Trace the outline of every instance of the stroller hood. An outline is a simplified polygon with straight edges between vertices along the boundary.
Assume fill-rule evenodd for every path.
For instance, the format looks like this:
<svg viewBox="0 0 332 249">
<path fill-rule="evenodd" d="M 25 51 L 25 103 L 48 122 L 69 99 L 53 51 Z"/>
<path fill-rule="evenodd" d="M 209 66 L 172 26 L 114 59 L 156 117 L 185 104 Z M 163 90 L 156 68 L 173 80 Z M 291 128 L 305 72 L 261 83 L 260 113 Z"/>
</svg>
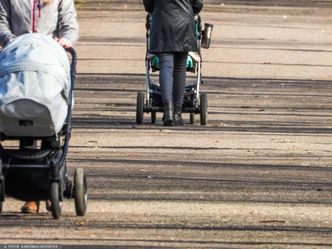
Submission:
<svg viewBox="0 0 332 249">
<path fill-rule="evenodd" d="M 68 108 L 68 99 L 70 92 L 70 64 L 66 52 L 58 43 L 48 36 L 34 33 L 35 34 L 26 34 L 18 37 L 1 51 L 0 56 L 0 131 L 6 135 L 11 136 L 28 136 L 35 137 L 52 136 L 60 131 L 66 119 Z"/>
</svg>

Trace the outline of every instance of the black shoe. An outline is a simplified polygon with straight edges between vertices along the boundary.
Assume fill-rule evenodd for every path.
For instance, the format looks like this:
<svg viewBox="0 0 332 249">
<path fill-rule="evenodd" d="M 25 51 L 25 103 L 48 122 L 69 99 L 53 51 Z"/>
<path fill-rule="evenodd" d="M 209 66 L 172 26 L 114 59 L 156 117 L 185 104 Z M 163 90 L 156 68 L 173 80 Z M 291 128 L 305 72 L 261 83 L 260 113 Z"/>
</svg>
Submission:
<svg viewBox="0 0 332 249">
<path fill-rule="evenodd" d="M 175 106 L 174 109 L 174 116 L 173 121 L 174 119 L 174 125 L 177 126 L 181 126 L 183 125 L 182 112 L 181 114 L 182 108 L 182 106 Z"/>
<path fill-rule="evenodd" d="M 164 126 L 173 126 L 173 111 L 172 104 L 170 103 L 165 103 L 164 106 L 164 118 L 163 122 Z"/>
</svg>

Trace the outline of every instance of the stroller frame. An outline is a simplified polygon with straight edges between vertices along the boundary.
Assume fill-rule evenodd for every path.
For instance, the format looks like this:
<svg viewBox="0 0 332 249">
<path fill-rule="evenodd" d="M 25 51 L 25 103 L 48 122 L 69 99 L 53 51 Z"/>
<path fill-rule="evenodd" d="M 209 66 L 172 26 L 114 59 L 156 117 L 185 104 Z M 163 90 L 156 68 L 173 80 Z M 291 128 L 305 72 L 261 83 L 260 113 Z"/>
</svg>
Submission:
<svg viewBox="0 0 332 249">
<path fill-rule="evenodd" d="M 196 79 L 194 84 L 186 85 L 184 91 L 184 100 L 181 112 L 190 114 L 190 123 L 195 124 L 195 114 L 200 114 L 201 125 L 206 125 L 208 112 L 207 95 L 206 93 L 200 92 L 201 84 L 203 84 L 202 75 L 202 58 L 201 54 L 202 40 L 202 30 L 199 16 L 196 16 L 195 19 L 198 53 L 196 54 L 189 53 L 189 55 L 193 61 L 193 67 L 189 72 L 195 73 Z M 152 60 L 155 55 L 150 53 L 150 30 L 152 17 L 148 13 L 146 20 L 146 56 L 145 60 L 146 74 L 146 87 L 145 91 L 139 91 L 137 94 L 136 119 L 136 124 L 143 124 L 144 118 L 144 113 L 151 113 L 151 122 L 153 125 L 156 121 L 156 112 L 164 112 L 160 88 L 159 84 L 154 84 L 151 79 L 151 71 L 154 72 L 159 70 L 152 67 Z"/>
<path fill-rule="evenodd" d="M 61 214 L 61 203 L 65 197 L 75 199 L 75 207 L 77 216 L 84 216 L 87 208 L 87 180 L 85 175 L 83 169 L 75 169 L 74 182 L 70 180 L 67 174 L 66 159 L 68 151 L 71 134 L 72 124 L 72 105 L 74 84 L 76 75 L 77 54 L 73 48 L 65 49 L 71 56 L 70 74 L 71 83 L 68 100 L 68 110 L 65 123 L 60 133 L 50 137 L 18 137 L 10 136 L 0 133 L 0 141 L 11 140 L 20 140 L 20 149 L 5 149 L 0 143 L 0 213 L 1 215 L 4 200 L 6 195 L 23 201 L 40 200 L 50 200 L 53 218 L 58 219 Z M 26 142 L 30 145 L 41 139 L 50 145 L 46 148 L 41 147 L 40 149 L 29 146 L 23 146 Z M 64 135 L 64 141 L 62 146 L 60 146 L 60 138 Z"/>
</svg>

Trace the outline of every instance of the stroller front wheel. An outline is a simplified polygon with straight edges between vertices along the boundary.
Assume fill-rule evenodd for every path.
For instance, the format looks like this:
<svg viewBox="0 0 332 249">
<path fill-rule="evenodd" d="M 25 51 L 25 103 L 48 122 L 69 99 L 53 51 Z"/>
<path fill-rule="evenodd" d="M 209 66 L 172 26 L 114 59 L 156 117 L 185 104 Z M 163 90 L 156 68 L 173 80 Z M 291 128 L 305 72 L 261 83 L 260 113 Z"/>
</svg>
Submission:
<svg viewBox="0 0 332 249">
<path fill-rule="evenodd" d="M 50 197 L 51 203 L 51 207 L 52 215 L 54 219 L 59 219 L 61 214 L 62 209 L 61 206 L 60 198 L 59 192 L 60 194 L 59 188 L 59 184 L 58 182 L 54 182 L 51 184 Z"/>
</svg>

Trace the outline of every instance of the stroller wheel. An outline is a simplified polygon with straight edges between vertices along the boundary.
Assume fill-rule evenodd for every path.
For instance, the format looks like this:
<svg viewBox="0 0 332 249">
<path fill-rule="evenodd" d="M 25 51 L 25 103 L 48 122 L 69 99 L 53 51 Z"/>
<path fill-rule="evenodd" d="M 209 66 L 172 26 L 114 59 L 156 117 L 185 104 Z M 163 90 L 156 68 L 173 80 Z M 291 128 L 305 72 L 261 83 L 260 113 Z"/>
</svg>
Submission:
<svg viewBox="0 0 332 249">
<path fill-rule="evenodd" d="M 59 183 L 57 182 L 53 182 L 51 185 L 51 191 L 50 195 L 51 205 L 52 215 L 54 219 L 59 219 L 61 214 L 62 209 L 61 207 L 60 198 Z"/>
<path fill-rule="evenodd" d="M 156 122 L 156 112 L 151 112 L 151 124 L 155 124 Z"/>
<path fill-rule="evenodd" d="M 0 158 L 0 215 L 1 215 L 3 208 L 4 194 L 5 196 L 4 185 L 4 179 L 2 173 L 2 161 Z"/>
<path fill-rule="evenodd" d="M 200 119 L 201 125 L 207 125 L 208 108 L 207 94 L 205 93 L 201 93 L 200 96 Z"/>
<path fill-rule="evenodd" d="M 195 113 L 190 113 L 190 124 L 195 124 Z"/>
<path fill-rule="evenodd" d="M 1 214 L 3 209 L 3 205 L 4 193 L 3 185 L 1 181 L 0 182 L 0 216 Z"/>
<path fill-rule="evenodd" d="M 139 125 L 143 123 L 144 107 L 144 93 L 143 91 L 139 91 L 137 94 L 137 98 L 136 115 L 136 124 L 140 124 Z"/>
<path fill-rule="evenodd" d="M 88 197 L 87 188 L 87 181 L 86 176 L 83 169 L 79 168 L 80 169 L 76 169 L 74 179 L 74 190 L 75 206 L 76 214 L 79 216 L 84 216 L 86 212 L 87 208 L 87 201 Z"/>
<path fill-rule="evenodd" d="M 0 182 L 0 215 L 1 215 L 3 208 L 4 193 L 3 185 L 1 181 Z"/>
</svg>

